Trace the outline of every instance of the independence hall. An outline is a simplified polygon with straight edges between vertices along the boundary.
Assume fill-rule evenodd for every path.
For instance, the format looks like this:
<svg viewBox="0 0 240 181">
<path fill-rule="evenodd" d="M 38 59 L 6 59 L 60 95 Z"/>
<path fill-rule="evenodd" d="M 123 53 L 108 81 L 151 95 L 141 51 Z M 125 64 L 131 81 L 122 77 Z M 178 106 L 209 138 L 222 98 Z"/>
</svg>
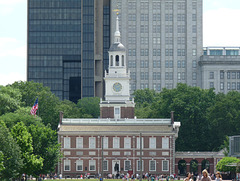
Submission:
<svg viewBox="0 0 240 181">
<path fill-rule="evenodd" d="M 174 122 L 173 113 L 171 115 L 171 119 L 137 119 L 134 115 L 134 110 L 135 104 L 133 98 L 131 101 L 129 88 L 130 72 L 128 72 L 126 65 L 126 50 L 120 41 L 120 34 L 117 16 L 116 25 L 116 31 L 114 37 L 114 41 L 109 50 L 109 67 L 108 72 L 105 72 L 105 100 L 100 102 L 100 118 L 96 119 L 71 119 L 60 117 L 60 122 L 58 130 L 58 139 L 62 146 L 61 149 L 64 156 L 58 166 L 58 173 L 63 175 L 63 177 L 68 177 L 77 178 L 88 173 L 95 176 L 103 174 L 105 178 L 107 174 L 125 174 L 130 171 L 135 174 L 140 174 L 141 167 L 140 160 L 142 160 L 142 173 L 161 174 L 175 174 L 175 139 L 177 138 L 180 122 Z"/>
</svg>

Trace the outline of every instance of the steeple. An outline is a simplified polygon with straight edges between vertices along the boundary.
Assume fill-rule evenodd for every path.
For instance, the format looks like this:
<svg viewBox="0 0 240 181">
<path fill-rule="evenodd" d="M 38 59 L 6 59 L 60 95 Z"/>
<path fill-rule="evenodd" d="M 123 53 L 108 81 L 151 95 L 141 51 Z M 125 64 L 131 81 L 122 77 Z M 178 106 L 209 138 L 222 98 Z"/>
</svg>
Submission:
<svg viewBox="0 0 240 181">
<path fill-rule="evenodd" d="M 108 71 L 105 71 L 105 78 L 104 76 L 105 84 L 105 101 L 100 101 L 101 113 L 101 118 L 113 118 L 117 119 L 128 118 L 134 118 L 134 107 L 135 105 L 134 100 L 130 100 L 130 73 L 127 69 L 126 53 L 126 49 L 123 44 L 121 44 L 120 40 L 119 21 L 118 14 L 117 12 L 116 23 L 116 30 L 114 34 L 114 41 L 110 48 L 108 52 L 109 54 L 109 66 Z M 118 9 L 113 11 L 119 11 Z"/>
<path fill-rule="evenodd" d="M 120 43 L 120 38 L 121 34 L 120 36 L 119 25 L 119 21 L 118 14 L 117 12 L 116 23 L 116 30 L 114 36 L 114 43 Z"/>
</svg>

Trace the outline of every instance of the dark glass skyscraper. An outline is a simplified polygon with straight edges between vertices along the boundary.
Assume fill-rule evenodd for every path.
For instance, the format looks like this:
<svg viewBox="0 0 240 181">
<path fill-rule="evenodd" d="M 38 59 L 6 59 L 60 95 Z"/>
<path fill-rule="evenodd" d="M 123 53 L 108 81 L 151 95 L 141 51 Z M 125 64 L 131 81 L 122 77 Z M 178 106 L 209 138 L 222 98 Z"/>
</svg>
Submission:
<svg viewBox="0 0 240 181">
<path fill-rule="evenodd" d="M 49 86 L 54 93 L 61 99 L 68 99 L 75 102 L 79 99 L 83 97 L 103 96 L 103 75 L 104 71 L 108 66 L 108 58 L 107 54 L 110 44 L 110 5 L 109 0 L 28 0 L 28 46 L 27 69 L 27 77 L 28 81 L 42 82 L 45 86 Z"/>
</svg>

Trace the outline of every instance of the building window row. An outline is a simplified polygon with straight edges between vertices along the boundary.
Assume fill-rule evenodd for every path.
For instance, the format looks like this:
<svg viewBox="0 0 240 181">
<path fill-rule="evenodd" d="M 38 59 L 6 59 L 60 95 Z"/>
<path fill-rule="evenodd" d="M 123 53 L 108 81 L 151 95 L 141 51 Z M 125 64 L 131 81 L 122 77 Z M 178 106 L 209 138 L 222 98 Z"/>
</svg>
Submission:
<svg viewBox="0 0 240 181">
<path fill-rule="evenodd" d="M 156 91 L 161 91 L 161 84 L 159 82 L 158 84 L 154 83 L 153 85 L 153 89 Z"/>
<path fill-rule="evenodd" d="M 76 164 L 76 171 L 87 171 L 87 165 L 85 165 L 83 164 L 83 160 L 77 160 L 73 162 L 77 163 Z M 159 167 L 158 162 L 155 161 L 157 160 L 149 160 L 149 171 L 156 171 L 157 167 Z M 64 160 L 64 171 L 71 171 L 71 161 L 73 161 L 74 160 L 70 160 L 66 159 L 68 160 Z M 124 171 L 127 171 L 132 168 L 132 160 L 124 160 Z M 89 171 L 96 171 L 96 160 L 89 160 L 89 165 L 88 163 Z M 162 171 L 169 171 L 169 160 L 162 160 Z M 137 167 L 137 171 L 140 171 L 142 166 L 142 170 L 144 171 L 144 162 L 147 162 L 147 160 L 142 160 L 142 165 L 139 163 L 141 163 L 140 160 L 138 160 L 136 161 Z M 103 171 L 109 171 L 109 160 L 104 160 L 103 163 Z"/>
<path fill-rule="evenodd" d="M 145 89 L 149 88 L 149 87 L 148 83 L 143 84 L 145 83 L 141 83 L 140 85 L 140 89 L 143 89 L 141 90 Z"/>
<path fill-rule="evenodd" d="M 173 80 L 173 72 L 165 72 L 165 80 Z"/>
<path fill-rule="evenodd" d="M 148 72 L 141 72 L 140 75 L 140 79 L 143 80 L 148 80 L 149 76 L 148 77 Z"/>
<path fill-rule="evenodd" d="M 161 14 L 153 14 L 153 21 L 161 21 Z"/>
<path fill-rule="evenodd" d="M 161 80 L 161 72 L 153 72 L 153 80 Z"/>
<path fill-rule="evenodd" d="M 180 10 L 185 10 L 185 2 L 178 2 L 177 5 L 177 9 Z"/>
<path fill-rule="evenodd" d="M 173 68 L 173 61 L 167 61 L 166 59 L 165 64 L 165 68 Z"/>
<path fill-rule="evenodd" d="M 185 68 L 185 60 L 178 60 L 177 65 L 178 68 Z"/>
<path fill-rule="evenodd" d="M 178 72 L 178 76 L 177 74 L 178 77 L 178 80 L 185 80 L 185 72 Z"/>
<path fill-rule="evenodd" d="M 240 90 L 240 82 L 227 82 L 227 90 Z M 224 90 L 224 82 L 221 82 L 220 85 L 220 90 Z"/>
<path fill-rule="evenodd" d="M 149 67 L 148 60 L 147 61 L 141 60 L 140 64 L 140 68 L 148 68 Z"/>
<path fill-rule="evenodd" d="M 143 21 L 148 21 L 149 19 L 149 18 L 148 14 L 141 14 L 140 16 L 140 20 Z"/>
<path fill-rule="evenodd" d="M 165 21 L 173 21 L 173 14 L 165 14 Z"/>
<path fill-rule="evenodd" d="M 132 148 L 131 143 L 131 137 L 124 137 L 124 149 L 128 149 Z M 87 148 L 95 149 L 96 147 L 96 137 L 89 137 L 89 147 Z M 162 149 L 169 149 L 169 138 L 167 137 L 163 137 L 162 140 Z M 76 148 L 82 149 L 83 147 L 83 137 L 76 137 Z M 113 143 L 112 148 L 120 148 L 120 137 L 113 137 Z M 64 137 L 64 148 L 72 148 L 71 145 L 71 137 Z M 156 137 L 150 137 L 149 140 L 149 148 L 156 148 Z M 108 144 L 109 142 L 109 137 L 103 137 L 103 145 L 104 149 L 110 148 Z M 137 138 L 137 148 L 140 148 L 140 140 L 141 139 Z M 142 137 L 143 142 L 144 141 L 144 137 Z M 143 77 L 145 74 L 146 73 L 143 73 Z M 142 147 L 145 148 L 147 147 Z M 160 77 L 160 74 L 159 75 Z"/>
</svg>

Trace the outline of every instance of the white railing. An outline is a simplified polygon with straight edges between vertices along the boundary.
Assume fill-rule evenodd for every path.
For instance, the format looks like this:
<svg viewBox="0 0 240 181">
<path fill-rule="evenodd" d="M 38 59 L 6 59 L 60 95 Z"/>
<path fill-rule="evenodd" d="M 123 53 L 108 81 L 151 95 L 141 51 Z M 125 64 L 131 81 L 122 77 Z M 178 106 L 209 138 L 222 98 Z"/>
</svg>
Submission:
<svg viewBox="0 0 240 181">
<path fill-rule="evenodd" d="M 171 119 L 81 119 L 67 118 L 63 118 L 62 123 L 63 124 L 171 124 Z"/>
</svg>

